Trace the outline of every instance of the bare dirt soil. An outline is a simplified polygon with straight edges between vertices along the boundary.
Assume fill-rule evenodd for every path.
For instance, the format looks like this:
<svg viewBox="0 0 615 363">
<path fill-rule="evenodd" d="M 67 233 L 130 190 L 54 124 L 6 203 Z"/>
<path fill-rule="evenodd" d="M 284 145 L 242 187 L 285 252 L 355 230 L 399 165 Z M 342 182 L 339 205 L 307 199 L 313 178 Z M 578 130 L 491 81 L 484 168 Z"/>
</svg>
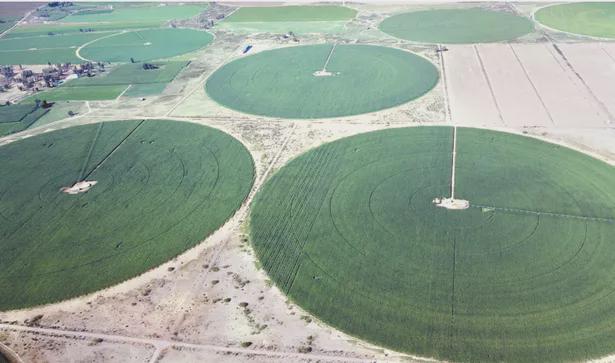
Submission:
<svg viewBox="0 0 615 363">
<path fill-rule="evenodd" d="M 388 45 L 416 52 L 426 57 L 446 73 L 441 82 L 427 95 L 415 101 L 384 111 L 357 116 L 307 121 L 295 121 L 247 115 L 223 108 L 205 95 L 203 83 L 213 71 L 230 60 L 240 57 L 245 44 L 252 44 L 254 52 L 296 44 L 271 34 L 238 35 L 217 31 L 215 41 L 205 49 L 191 55 L 193 61 L 159 96 L 87 103 L 88 111 L 76 117 L 67 118 L 0 139 L 0 145 L 64 127 L 113 119 L 169 118 L 217 127 L 242 141 L 253 155 L 257 173 L 255 185 L 247 201 L 231 220 L 201 244 L 175 259 L 136 278 L 106 290 L 61 303 L 25 310 L 0 313 L 0 342 L 8 346 L 28 362 L 64 362 L 69 356 L 73 361 L 171 362 L 208 361 L 231 362 L 287 362 L 421 361 L 430 360 L 392 352 L 358 340 L 329 327 L 300 309 L 274 286 L 259 266 L 246 234 L 251 199 L 262 183 L 286 162 L 313 147 L 342 137 L 385 128 L 443 124 L 483 127 L 525 134 L 564 144 L 615 163 L 615 127 L 610 121 L 615 109 L 615 73 L 615 43 L 582 42 L 559 35 L 529 37 L 513 44 L 467 45 L 450 46 L 441 58 L 435 51 L 436 46 L 416 44 L 397 40 L 375 30 L 378 21 L 394 11 L 422 8 L 405 5 L 382 6 L 353 4 L 359 11 L 358 18 L 349 24 L 347 32 L 335 35 L 301 35 L 300 45 L 330 42 Z M 530 12 L 533 7 L 525 6 L 518 11 Z"/>
</svg>

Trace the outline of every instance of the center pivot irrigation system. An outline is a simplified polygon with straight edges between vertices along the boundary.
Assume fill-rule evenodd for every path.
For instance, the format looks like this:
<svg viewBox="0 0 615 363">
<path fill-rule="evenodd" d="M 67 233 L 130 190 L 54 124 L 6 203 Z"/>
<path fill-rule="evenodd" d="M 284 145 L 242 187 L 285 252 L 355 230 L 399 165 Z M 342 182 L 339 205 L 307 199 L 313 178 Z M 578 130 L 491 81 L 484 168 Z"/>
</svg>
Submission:
<svg viewBox="0 0 615 363">
<path fill-rule="evenodd" d="M 438 197 L 433 200 L 433 203 L 438 207 L 454 210 L 461 210 L 469 208 L 470 204 L 468 200 L 459 199 L 455 199 L 455 180 L 456 158 L 457 134 L 457 129 L 456 125 L 453 129 L 453 139 L 451 171 L 451 179 L 450 196 L 449 198 L 443 197 L 444 198 Z"/>
</svg>

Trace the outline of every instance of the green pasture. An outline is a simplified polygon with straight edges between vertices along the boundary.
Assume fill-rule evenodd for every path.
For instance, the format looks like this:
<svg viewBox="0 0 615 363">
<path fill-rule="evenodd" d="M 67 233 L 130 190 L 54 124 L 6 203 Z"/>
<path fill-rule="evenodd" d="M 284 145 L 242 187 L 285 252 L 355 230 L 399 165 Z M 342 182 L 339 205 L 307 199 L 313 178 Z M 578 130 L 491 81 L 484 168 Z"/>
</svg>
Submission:
<svg viewBox="0 0 615 363">
<path fill-rule="evenodd" d="M 442 43 L 446 44 L 459 43 L 481 43 L 513 40 L 533 31 L 533 23 L 528 19 L 505 11 L 494 11 L 478 8 L 468 9 L 449 9 L 427 10 L 398 14 L 385 19 L 379 26 L 380 30 L 392 36 L 407 40 L 426 43 Z"/>
<path fill-rule="evenodd" d="M 110 71 L 98 75 L 93 77 L 83 77 L 70 81 L 65 84 L 66 87 L 98 86 L 105 85 L 151 84 L 152 83 L 167 83 L 173 80 L 175 77 L 189 62 L 185 61 L 170 61 L 168 62 L 154 62 L 150 63 L 160 67 L 156 69 L 145 70 L 142 63 L 129 63 L 120 65 Z"/>
<path fill-rule="evenodd" d="M 205 10 L 207 6 L 203 4 L 178 5 L 160 4 L 132 4 L 128 5 L 119 3 L 110 4 L 112 9 L 94 12 L 90 11 L 82 12 L 67 16 L 60 21 L 66 23 L 111 23 L 132 24 L 139 23 L 145 26 L 152 27 L 161 26 L 167 21 L 177 19 L 186 19 L 197 15 L 201 12 Z"/>
<path fill-rule="evenodd" d="M 32 100 L 36 99 L 50 101 L 83 100 L 90 100 L 94 101 L 101 100 L 112 100 L 118 97 L 129 85 L 124 84 L 73 86 L 68 87 L 68 84 L 41 92 L 33 94 L 26 99 L 28 100 Z"/>
<path fill-rule="evenodd" d="M 1 39 L 18 38 L 27 38 L 36 36 L 43 37 L 51 35 L 64 35 L 77 33 L 81 34 L 86 30 L 92 29 L 92 31 L 84 32 L 87 34 L 99 34 L 99 37 L 109 34 L 100 34 L 106 32 L 118 32 L 122 30 L 130 30 L 147 28 L 144 24 L 138 23 L 104 23 L 80 24 L 53 22 L 54 23 L 42 24 L 27 24 L 21 25 L 12 30 Z"/>
<path fill-rule="evenodd" d="M 551 28 L 562 31 L 590 36 L 608 38 L 615 38 L 615 3 L 611 2 L 597 3 L 599 2 L 587 2 L 583 3 L 572 3 L 549 6 L 539 9 L 535 14 L 535 19 L 539 22 Z"/>
<path fill-rule="evenodd" d="M 44 134 L 0 147 L 0 159 L 4 161 L 0 173 L 0 246 L 0 310 L 7 310 L 54 302 L 86 294 L 119 283 L 159 265 L 197 244 L 222 225 L 239 207 L 251 189 L 254 173 L 252 159 L 241 143 L 226 134 L 211 128 L 189 123 L 155 120 L 132 120 L 80 126 Z M 81 180 L 98 181 L 89 191 L 75 195 L 64 194 L 60 189 Z"/>
<path fill-rule="evenodd" d="M 6 16 L 0 15 L 0 33 L 1 33 L 14 26 L 17 21 L 19 21 L 20 17 L 16 16 Z"/>
<path fill-rule="evenodd" d="M 0 38 L 0 50 L 1 64 L 45 64 L 49 62 L 54 63 L 78 63 L 82 61 L 75 54 L 76 49 L 83 44 L 98 38 L 106 34 L 94 33 L 77 33 L 70 34 L 47 36 L 34 36 L 22 38 Z"/>
<path fill-rule="evenodd" d="M 161 94 L 169 83 L 146 83 L 144 84 L 134 84 L 124 93 L 123 97 L 140 97 L 156 95 Z"/>
<path fill-rule="evenodd" d="M 214 100 L 224 106 L 247 113 L 267 116 L 289 118 L 320 118 L 353 115 L 381 110 L 407 102 L 423 95 L 434 87 L 439 78 L 438 71 L 433 64 L 418 55 L 392 48 L 362 45 L 341 45 L 324 44 L 276 49 L 241 58 L 225 65 L 212 74 L 206 82 L 206 93 Z M 323 69 L 325 62 L 327 71 L 332 72 L 332 76 L 318 77 L 312 73 Z"/>
<path fill-rule="evenodd" d="M 10 134 L 22 131 L 32 126 L 35 122 L 49 111 L 49 109 L 44 109 L 38 106 L 33 102 L 25 102 L 18 104 L 6 105 L 0 106 L 0 136 L 4 136 Z"/>
<path fill-rule="evenodd" d="M 251 214 L 250 237 L 262 265 L 276 285 L 296 303 L 325 322 L 352 335 L 398 351 L 445 360 L 476 362 L 548 362 L 581 361 L 615 352 L 615 237 L 615 168 L 579 152 L 526 137 L 478 129 L 457 129 L 456 198 L 470 200 L 470 209 L 449 210 L 434 206 L 433 198 L 450 196 L 453 128 L 447 127 L 414 127 L 366 133 L 326 144 L 299 156 L 277 172 L 256 195 Z"/>
<path fill-rule="evenodd" d="M 213 36 L 207 32 L 190 29 L 182 29 L 162 28 L 160 29 L 153 29 L 132 31 L 98 40 L 82 48 L 80 55 L 84 58 L 97 61 L 120 62 L 130 62 L 130 57 L 138 62 L 158 59 L 167 58 L 197 50 L 206 46 L 213 40 Z"/>
<path fill-rule="evenodd" d="M 357 11 L 353 9 L 341 6 L 326 5 L 322 6 L 294 6 L 252 7 L 243 7 L 238 9 L 223 21 L 228 22 L 292 22 L 315 21 L 346 21 L 350 20 L 356 16 Z"/>
<path fill-rule="evenodd" d="M 324 6 L 288 6 L 266 7 L 244 7 L 237 10 L 226 19 L 215 25 L 217 29 L 247 34 L 258 33 L 285 33 L 292 32 L 296 34 L 315 33 L 338 33 L 344 31 L 347 23 L 356 16 L 357 11 L 348 7 L 323 5 Z"/>
</svg>

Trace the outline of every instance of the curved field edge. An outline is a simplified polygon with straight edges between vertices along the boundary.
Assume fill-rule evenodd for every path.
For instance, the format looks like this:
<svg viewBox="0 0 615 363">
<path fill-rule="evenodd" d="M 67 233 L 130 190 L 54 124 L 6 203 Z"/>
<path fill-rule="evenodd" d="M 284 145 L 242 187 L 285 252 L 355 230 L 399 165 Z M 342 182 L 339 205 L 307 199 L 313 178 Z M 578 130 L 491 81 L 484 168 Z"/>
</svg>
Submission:
<svg viewBox="0 0 615 363">
<path fill-rule="evenodd" d="M 250 194 L 254 184 L 255 176 L 254 161 L 248 149 L 241 141 L 226 133 L 213 127 L 191 122 L 171 120 L 146 120 L 150 123 L 163 123 L 175 127 L 182 125 L 189 128 L 204 129 L 208 137 L 218 137 L 229 142 L 242 154 L 249 169 L 243 170 L 249 173 L 249 178 L 243 178 L 239 183 L 244 183 L 245 187 L 240 198 L 225 208 L 230 212 L 218 219 L 222 222 L 209 228 L 204 234 L 197 237 L 191 242 L 182 247 L 183 242 L 175 241 L 175 248 L 171 244 L 163 249 L 175 249 L 175 252 L 168 254 L 161 258 L 147 258 L 154 262 L 144 269 L 137 268 L 136 273 L 109 279 L 104 281 L 95 287 L 76 294 L 72 293 L 66 296 L 59 298 L 40 300 L 29 303 L 11 304 L 2 306 L 2 311 L 15 311 L 33 307 L 60 303 L 96 294 L 108 290 L 112 291 L 116 286 L 133 279 L 138 279 L 142 276 L 146 276 L 149 272 L 158 268 L 179 256 L 186 254 L 195 249 L 228 223 L 242 207 Z M 136 122 L 136 120 L 117 120 L 78 126 L 74 126 L 35 136 L 27 140 L 36 140 L 40 136 L 47 137 L 70 130 L 81 128 L 92 128 L 104 124 L 119 124 L 131 122 Z M 93 147 L 88 155 L 83 167 L 86 172 L 93 168 L 87 165 L 96 165 L 104 155 Z M 4 149 L 8 146 L 21 143 L 21 141 L 16 141 L 0 148 Z M 227 163 L 227 169 L 233 169 Z"/>
<path fill-rule="evenodd" d="M 615 18 L 615 4 L 606 2 L 605 3 L 595 2 L 579 2 L 577 3 L 567 3 L 546 5 L 535 10 L 532 15 L 534 19 L 539 25 L 556 32 L 567 34 L 572 36 L 583 37 L 606 40 L 611 40 L 615 39 L 615 25 L 612 23 Z M 603 23 L 599 24 L 589 19 L 579 19 L 584 21 L 579 24 L 574 17 L 581 13 L 585 9 L 591 9 L 591 7 L 603 7 L 610 6 L 611 15 L 612 16 L 610 28 Z M 573 11 L 579 7 L 581 11 Z"/>
<path fill-rule="evenodd" d="M 523 16 L 500 10 L 494 10 L 478 7 L 470 8 L 439 8 L 396 13 L 384 19 L 376 25 L 379 31 L 391 37 L 421 44 L 462 44 L 493 43 L 511 41 L 527 35 L 534 31 L 534 25 L 531 20 Z M 482 24 L 481 20 L 487 17 L 492 17 L 486 24 Z M 499 22 L 504 23 L 509 22 L 508 26 L 495 26 Z M 458 19 L 462 15 L 468 18 L 462 21 Z M 450 17 L 451 24 L 444 23 Z M 442 15 L 448 13 L 449 17 Z M 429 15 L 434 19 L 428 19 Z"/>
<path fill-rule="evenodd" d="M 412 60 L 414 66 L 412 77 L 420 74 L 415 70 L 422 68 L 421 76 L 428 76 L 427 82 L 423 79 L 418 79 L 425 84 L 416 87 L 421 91 L 404 89 L 403 92 L 398 94 L 392 93 L 387 100 L 379 100 L 382 105 L 364 107 L 357 103 L 348 110 L 332 109 L 331 105 L 324 106 L 302 105 L 301 109 L 295 108 L 289 109 L 288 105 L 294 105 L 294 101 L 285 100 L 277 104 L 284 104 L 274 109 L 270 108 L 266 110 L 258 109 L 263 105 L 269 105 L 273 102 L 257 102 L 255 106 L 250 104 L 244 109 L 245 103 L 238 102 L 238 97 L 230 97 L 223 92 L 236 95 L 238 90 L 230 87 L 231 83 L 223 73 L 232 71 L 231 77 L 235 77 L 237 65 L 248 60 L 261 61 L 260 57 L 265 57 L 279 51 L 284 52 L 295 49 L 305 51 L 310 48 L 317 52 L 317 48 L 328 46 L 334 46 L 333 54 L 330 58 L 333 64 L 339 62 L 336 57 L 336 44 L 325 43 L 270 49 L 245 57 L 235 59 L 221 66 L 209 75 L 205 82 L 204 87 L 206 95 L 218 105 L 237 112 L 249 115 L 297 120 L 311 120 L 348 117 L 374 113 L 396 108 L 422 98 L 436 88 L 442 78 L 438 67 L 428 58 L 420 54 L 394 47 L 361 44 L 339 45 L 343 47 L 355 48 L 364 47 L 367 51 L 372 51 L 395 52 L 402 57 L 409 57 L 405 61 Z M 321 62 L 316 67 L 306 68 L 303 74 L 308 75 L 315 69 L 322 67 Z M 311 89 L 311 93 L 320 94 L 320 90 Z M 407 84 L 421 83 L 414 79 Z M 400 100 L 388 101 L 392 98 L 404 98 Z M 304 113 L 303 108 L 313 109 Z M 328 51 L 322 58 L 327 60 Z M 346 103 L 353 98 L 346 97 Z M 222 84 L 227 88 L 221 91 Z M 372 68 L 377 68 L 378 64 L 374 64 Z M 266 85 L 261 85 L 261 88 L 266 88 Z M 405 63 L 403 67 L 409 67 Z M 327 64 L 331 65 L 328 59 Z"/>
<path fill-rule="evenodd" d="M 397 346 L 364 334 L 358 334 L 356 330 L 344 328 L 339 321 L 326 316 L 322 316 L 318 308 L 311 307 L 305 303 L 305 296 L 296 296 L 292 290 L 288 291 L 289 286 L 287 282 L 278 278 L 277 274 L 271 273 L 264 263 L 268 260 L 264 256 L 265 251 L 255 238 L 255 229 L 263 226 L 261 221 L 259 226 L 254 224 L 254 216 L 252 215 L 250 221 L 250 237 L 260 265 L 280 290 L 299 306 L 312 314 L 317 318 L 333 327 L 351 335 L 372 343 L 395 350 L 424 356 L 432 354 L 410 349 L 404 350 Z M 290 161 L 268 180 L 255 197 L 252 209 L 253 213 L 261 207 L 263 196 L 270 192 L 275 178 L 279 178 L 284 169 L 292 163 L 303 159 L 308 154 L 331 145 L 340 141 L 370 133 L 365 133 L 347 137 L 330 142 L 314 148 L 302 154 Z M 504 137 L 511 137 L 525 142 L 536 143 L 546 147 L 562 148 L 562 146 L 539 138 L 527 137 L 516 133 L 500 132 L 495 133 Z M 560 352 L 555 352 L 548 360 L 541 359 L 550 355 L 534 357 L 535 361 L 557 361 L 561 359 L 568 359 L 576 354 L 564 348 Z M 591 160 L 603 166 L 612 167 L 603 161 L 576 150 L 564 147 L 566 153 L 572 153 L 585 160 Z M 609 353 L 612 349 L 599 349 L 588 355 L 580 355 L 585 358 L 590 357 L 599 357 Z M 587 344 L 587 336 L 578 341 L 571 342 L 573 347 L 579 348 L 580 343 Z M 371 134 L 388 132 L 390 136 L 396 130 L 379 130 Z M 477 359 L 469 355 L 461 357 L 455 359 L 468 360 Z M 524 361 L 532 360 L 531 356 L 527 355 L 522 358 L 518 358 L 519 361 Z M 493 132 L 482 129 L 463 128 L 475 131 Z M 446 359 L 451 359 L 450 356 L 436 356 Z M 329 301 L 333 301 L 334 296 L 328 296 Z M 492 356 L 494 360 L 501 360 L 496 356 Z M 283 237 L 288 241 L 289 237 Z M 344 303 L 338 300 L 338 304 Z M 579 352 L 575 352 L 578 357 Z"/>
</svg>

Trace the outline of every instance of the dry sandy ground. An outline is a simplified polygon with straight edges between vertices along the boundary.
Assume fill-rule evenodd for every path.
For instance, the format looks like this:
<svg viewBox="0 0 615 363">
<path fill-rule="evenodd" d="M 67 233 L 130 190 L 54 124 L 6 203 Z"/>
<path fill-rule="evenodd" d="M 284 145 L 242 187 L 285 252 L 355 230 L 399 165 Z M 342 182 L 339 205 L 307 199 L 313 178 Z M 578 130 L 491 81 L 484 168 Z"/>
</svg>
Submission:
<svg viewBox="0 0 615 363">
<path fill-rule="evenodd" d="M 130 281 L 91 295 L 61 303 L 22 311 L 0 313 L 0 340 L 29 362 L 194 362 L 287 362 L 416 361 L 420 359 L 388 351 L 358 340 L 325 325 L 286 299 L 258 266 L 247 237 L 249 202 L 262 183 L 281 166 L 301 153 L 322 143 L 358 133 L 387 128 L 433 124 L 451 124 L 484 127 L 532 135 L 571 146 L 611 162 L 615 160 L 615 130 L 609 122 L 615 107 L 615 61 L 615 43 L 569 42 L 558 38 L 556 49 L 548 40 L 472 46 L 452 46 L 443 56 L 444 64 L 431 46 L 415 45 L 392 39 L 373 29 L 383 14 L 403 10 L 401 5 L 385 8 L 352 5 L 359 8 L 360 19 L 349 26 L 357 32 L 335 36 L 301 35 L 301 44 L 354 41 L 394 46 L 420 53 L 446 71 L 446 79 L 424 98 L 388 110 L 359 116 L 309 121 L 285 120 L 247 115 L 223 108 L 208 98 L 203 89 L 203 82 L 217 67 L 240 56 L 243 44 L 252 44 L 254 52 L 292 44 L 267 34 L 244 37 L 220 32 L 211 46 L 195 54 L 194 60 L 160 96 L 141 100 L 122 98 L 116 101 L 90 102 L 88 113 L 0 139 L 0 145 L 43 132 L 74 125 L 116 119 L 168 118 L 204 124 L 219 128 L 242 141 L 253 155 L 257 171 L 256 183 L 247 201 L 231 220 L 201 244 L 175 259 Z"/>
</svg>

